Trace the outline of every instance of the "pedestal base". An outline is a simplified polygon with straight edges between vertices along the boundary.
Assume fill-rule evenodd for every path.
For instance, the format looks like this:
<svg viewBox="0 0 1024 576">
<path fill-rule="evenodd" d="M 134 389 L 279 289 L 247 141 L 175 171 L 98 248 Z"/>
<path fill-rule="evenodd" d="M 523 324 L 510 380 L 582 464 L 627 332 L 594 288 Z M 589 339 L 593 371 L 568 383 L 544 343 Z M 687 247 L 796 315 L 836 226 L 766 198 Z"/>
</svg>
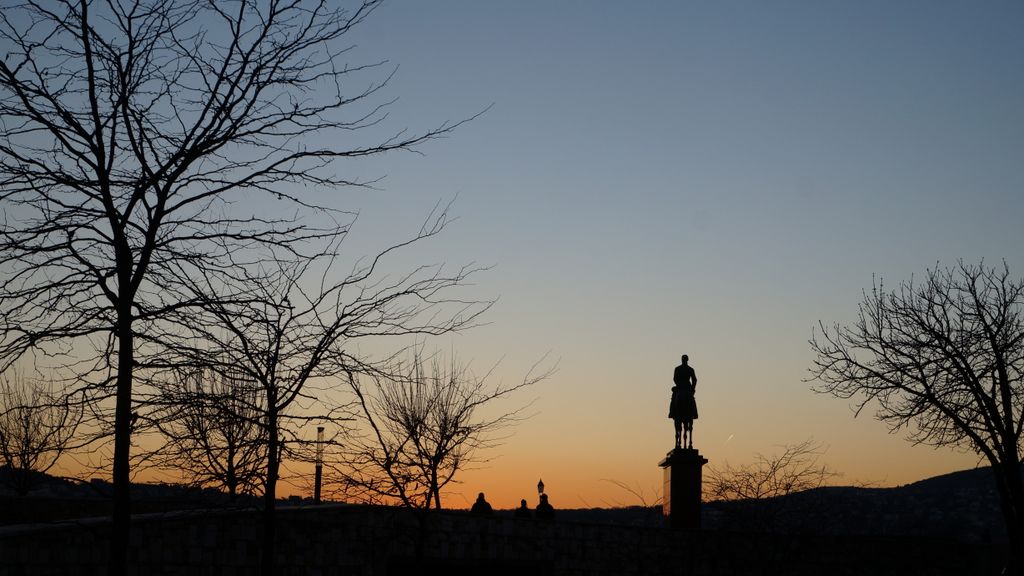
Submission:
<svg viewBox="0 0 1024 576">
<path fill-rule="evenodd" d="M 670 451 L 659 465 L 664 469 L 663 514 L 672 528 L 696 530 L 701 527 L 702 475 L 702 468 L 708 461 L 699 454 L 698 450 L 690 448 L 684 449 L 677 448 Z"/>
</svg>

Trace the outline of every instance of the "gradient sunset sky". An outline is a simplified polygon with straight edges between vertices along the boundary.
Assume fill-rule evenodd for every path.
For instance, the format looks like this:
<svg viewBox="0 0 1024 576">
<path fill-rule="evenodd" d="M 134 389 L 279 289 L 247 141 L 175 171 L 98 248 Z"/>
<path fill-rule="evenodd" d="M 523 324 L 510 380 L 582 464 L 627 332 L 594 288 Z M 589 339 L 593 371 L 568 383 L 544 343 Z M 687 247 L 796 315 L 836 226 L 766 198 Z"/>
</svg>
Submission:
<svg viewBox="0 0 1024 576">
<path fill-rule="evenodd" d="M 659 461 L 672 446 L 672 426 L 667 414 L 673 368 L 685 352 L 699 375 L 695 445 L 713 464 L 750 462 L 755 454 L 812 438 L 828 446 L 823 461 L 844 475 L 838 481 L 896 485 L 977 465 L 973 453 L 912 445 L 866 413 L 855 419 L 849 403 L 812 392 L 806 380 L 812 357 L 807 341 L 818 321 L 849 323 L 874 275 L 892 286 L 939 263 L 1006 261 L 1016 276 L 1024 275 L 1024 34 L 1024 5 L 1018 2 L 870 1 L 446 1 L 389 0 L 353 33 L 352 65 L 386 59 L 397 71 L 380 98 L 397 98 L 379 131 L 420 131 L 489 110 L 451 135 L 423 146 L 421 155 L 402 153 L 336 167 L 346 177 L 383 178 L 374 190 L 348 189 L 338 193 L 338 207 L 360 212 L 349 247 L 360 255 L 411 235 L 436 203 L 454 199 L 455 221 L 441 237 L 408 253 L 407 260 L 492 265 L 469 291 L 479 299 L 499 298 L 481 328 L 427 344 L 455 352 L 482 371 L 501 359 L 495 378 L 512 383 L 546 353 L 559 361 L 558 373 L 518 398 L 532 415 L 446 494 L 445 507 L 467 507 L 481 490 L 496 507 L 515 507 L 521 497 L 535 505 L 537 479 L 543 478 L 555 508 L 637 503 L 611 480 L 633 485 L 653 501 L 662 481 Z"/>
<path fill-rule="evenodd" d="M 485 326 L 438 343 L 483 368 L 503 357 L 498 376 L 513 381 L 547 351 L 560 360 L 558 373 L 521 400 L 536 398 L 532 413 L 479 470 L 465 473 L 446 501 L 452 507 L 467 505 L 480 490 L 501 508 L 535 496 L 535 484 L 542 476 L 555 506 L 572 507 L 634 501 L 606 479 L 633 484 L 653 495 L 661 480 L 658 461 L 672 445 L 672 425 L 666 417 L 673 369 L 685 352 L 699 375 L 696 445 L 713 464 L 750 462 L 754 453 L 812 438 L 830 447 L 822 460 L 845 475 L 839 481 L 895 485 L 976 465 L 974 454 L 912 445 L 866 413 L 855 419 L 847 402 L 810 392 L 808 339 L 818 320 L 849 322 L 874 274 L 892 285 L 939 263 L 1006 260 L 1016 275 L 1024 274 L 1024 227 L 1024 5 L 1012 2 L 513 2 L 391 0 L 358 31 L 352 59 L 387 59 L 399 68 L 385 93 L 396 98 L 389 126 L 418 131 L 492 107 L 486 114 L 415 155 L 390 156 L 354 167 L 362 177 L 385 176 L 377 191 L 345 191 L 346 206 L 362 211 L 353 236 L 369 244 L 409 233 L 438 200 L 452 199 L 458 219 L 430 249 L 452 265 L 472 261 L 493 266 L 472 289 L 482 298 L 500 297 Z"/>
</svg>

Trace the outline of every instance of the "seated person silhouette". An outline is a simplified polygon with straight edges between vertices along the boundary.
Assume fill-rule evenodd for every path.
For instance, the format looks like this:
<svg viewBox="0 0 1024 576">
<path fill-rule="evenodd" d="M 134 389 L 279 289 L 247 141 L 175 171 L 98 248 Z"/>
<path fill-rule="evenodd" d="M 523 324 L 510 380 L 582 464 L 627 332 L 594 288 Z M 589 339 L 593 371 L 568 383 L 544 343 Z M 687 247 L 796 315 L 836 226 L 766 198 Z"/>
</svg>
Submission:
<svg viewBox="0 0 1024 576">
<path fill-rule="evenodd" d="M 493 510 L 490 504 L 485 500 L 485 496 L 483 492 L 480 492 L 477 498 L 471 509 L 471 513 L 475 514 L 488 516 L 493 514 Z"/>
<path fill-rule="evenodd" d="M 527 505 L 527 501 L 525 499 L 521 499 L 520 507 L 515 510 L 515 518 L 531 518 L 531 512 Z"/>
<path fill-rule="evenodd" d="M 552 506 L 548 501 L 548 496 L 545 494 L 540 494 L 540 501 L 535 510 L 535 518 L 542 520 L 553 520 L 554 516 L 554 510 Z"/>
<path fill-rule="evenodd" d="M 674 383 L 670 404 L 669 417 L 673 419 L 675 431 L 675 445 L 677 449 L 683 447 L 692 448 L 693 422 L 698 416 L 695 398 L 695 391 L 697 380 L 694 369 L 688 365 L 688 356 L 684 354 L 681 358 L 681 365 L 675 368 L 673 379 Z"/>
</svg>

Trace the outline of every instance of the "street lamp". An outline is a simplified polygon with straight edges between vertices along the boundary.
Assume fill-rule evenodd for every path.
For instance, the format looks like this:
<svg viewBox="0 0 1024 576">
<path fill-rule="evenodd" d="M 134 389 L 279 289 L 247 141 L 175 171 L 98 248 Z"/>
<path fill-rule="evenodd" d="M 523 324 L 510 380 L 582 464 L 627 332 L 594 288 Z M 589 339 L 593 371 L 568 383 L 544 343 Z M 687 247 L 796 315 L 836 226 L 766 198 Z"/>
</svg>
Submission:
<svg viewBox="0 0 1024 576">
<path fill-rule="evenodd" d="M 317 428 L 317 438 L 315 464 L 315 475 L 314 498 L 314 504 L 321 504 L 322 469 L 323 467 L 323 450 L 324 428 L 322 425 Z"/>
</svg>

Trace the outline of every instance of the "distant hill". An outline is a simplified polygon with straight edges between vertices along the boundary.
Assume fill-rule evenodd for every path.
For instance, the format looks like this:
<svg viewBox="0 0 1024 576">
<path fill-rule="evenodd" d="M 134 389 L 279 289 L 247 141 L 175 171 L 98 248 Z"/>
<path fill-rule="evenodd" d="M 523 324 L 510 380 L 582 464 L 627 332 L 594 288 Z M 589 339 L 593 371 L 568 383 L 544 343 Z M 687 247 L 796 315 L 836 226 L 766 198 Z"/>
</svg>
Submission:
<svg viewBox="0 0 1024 576">
<path fill-rule="evenodd" d="M 952 538 L 969 542 L 1005 541 L 1005 533 L 993 477 L 989 468 L 976 468 L 952 473 L 892 488 L 824 487 L 779 498 L 757 501 L 717 502 L 705 504 L 704 524 L 709 528 L 782 532 L 811 532 L 840 535 L 891 535 Z"/>
<path fill-rule="evenodd" d="M 870 488 L 829 486 L 774 499 L 704 503 L 702 524 L 706 529 L 746 532 L 801 533 L 954 538 L 966 542 L 1000 542 L 1006 539 L 991 471 L 985 467 L 947 474 L 892 488 Z M 0 524 L 49 521 L 86 516 L 109 515 L 111 485 L 103 480 L 73 481 L 40 474 L 34 491 L 24 499 L 0 490 Z M 253 497 L 240 497 L 233 501 L 217 490 L 162 484 L 133 484 L 133 510 L 138 513 L 203 508 L 255 506 L 259 503 Z M 635 506 L 622 508 L 556 509 L 556 521 L 637 526 L 663 526 L 660 508 Z M 8 471 L 0 466 L 0 487 Z M 513 511 L 499 511 L 498 515 L 511 515 Z"/>
<path fill-rule="evenodd" d="M 950 538 L 966 542 L 997 542 L 1005 540 L 1005 532 L 991 472 L 988 468 L 977 468 L 948 474 L 893 488 L 872 488 L 829 486 L 772 499 L 704 503 L 701 523 L 706 529 L 745 532 L 763 532 L 802 534 L 898 536 Z M 633 506 L 620 508 L 568 509 L 557 510 L 556 519 L 565 521 L 638 526 L 664 526 L 660 507 Z"/>
<path fill-rule="evenodd" d="M 95 479 L 85 481 L 61 478 L 39 473 L 33 473 L 31 493 L 24 497 L 19 497 L 9 488 L 11 471 L 7 466 L 0 466 L 0 525 L 54 521 L 93 516 L 105 516 L 111 514 L 112 485 L 107 480 Z M 202 508 L 243 507 L 256 505 L 256 498 L 240 496 L 233 500 L 226 494 L 214 489 L 206 489 L 179 485 L 135 483 L 131 487 L 133 513 L 162 512 Z"/>
</svg>

